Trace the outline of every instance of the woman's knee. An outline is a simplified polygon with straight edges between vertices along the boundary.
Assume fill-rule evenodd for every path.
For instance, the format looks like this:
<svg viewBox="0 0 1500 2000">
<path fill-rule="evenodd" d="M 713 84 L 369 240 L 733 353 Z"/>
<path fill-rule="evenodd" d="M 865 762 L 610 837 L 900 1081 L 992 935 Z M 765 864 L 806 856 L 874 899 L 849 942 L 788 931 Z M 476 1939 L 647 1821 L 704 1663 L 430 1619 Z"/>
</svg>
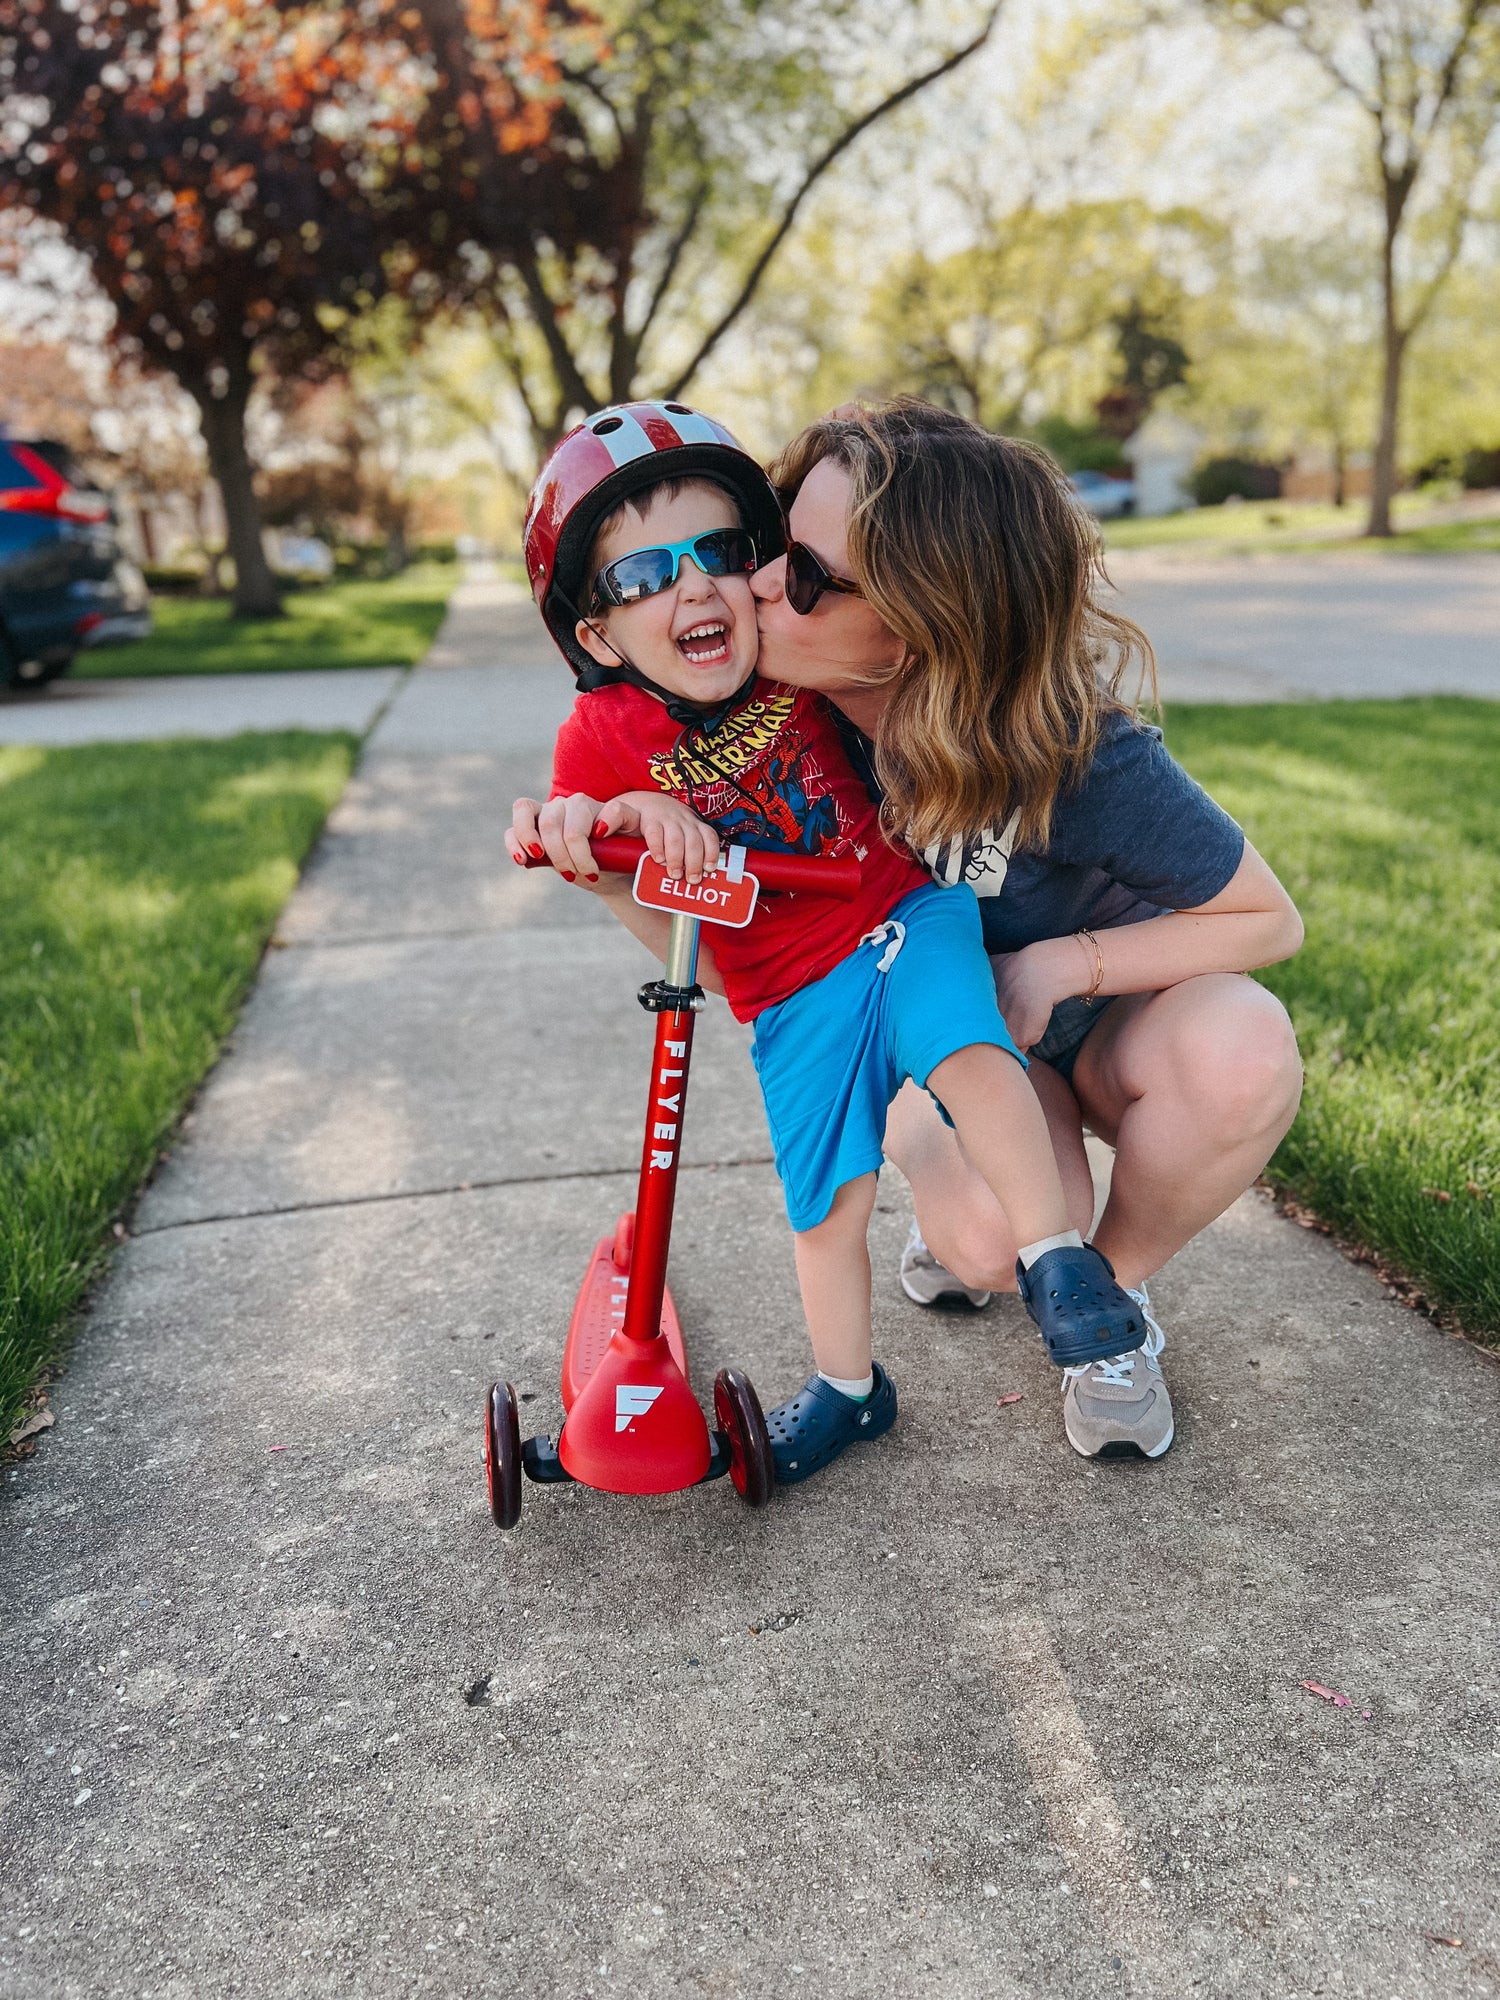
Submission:
<svg viewBox="0 0 1500 2000">
<path fill-rule="evenodd" d="M 1246 979 L 1236 981 L 1228 994 L 1219 994 L 1215 1005 L 1190 1015 L 1157 1058 L 1176 1092 L 1210 1110 L 1222 1130 L 1236 1133 L 1289 1123 L 1301 1098 L 1302 1066 L 1293 1025 L 1282 1003 L 1264 988 Z"/>
<path fill-rule="evenodd" d="M 974 1290 L 1000 1292 L 1016 1290 L 1015 1270 L 1016 1250 L 1006 1231 L 998 1235 L 992 1231 L 984 1235 L 977 1232 L 959 1232 L 939 1254 L 940 1259 L 966 1287 Z"/>
</svg>

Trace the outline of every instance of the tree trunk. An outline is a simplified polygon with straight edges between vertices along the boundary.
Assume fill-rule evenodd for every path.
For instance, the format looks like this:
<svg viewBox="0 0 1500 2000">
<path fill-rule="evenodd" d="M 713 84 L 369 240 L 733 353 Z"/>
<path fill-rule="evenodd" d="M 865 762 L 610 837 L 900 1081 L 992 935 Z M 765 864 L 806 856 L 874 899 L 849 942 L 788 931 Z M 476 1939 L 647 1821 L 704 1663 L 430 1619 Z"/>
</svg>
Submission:
<svg viewBox="0 0 1500 2000">
<path fill-rule="evenodd" d="M 1346 461 L 1346 449 L 1343 437 L 1339 436 L 1334 439 L 1333 460 L 1333 505 L 1340 510 L 1346 505 L 1347 494 Z"/>
<path fill-rule="evenodd" d="M 264 553 L 260 509 L 252 485 L 252 470 L 245 443 L 245 413 L 252 384 L 248 368 L 229 367 L 225 392 L 217 397 L 208 384 L 189 384 L 197 404 L 210 465 L 221 494 L 226 518 L 228 551 L 236 566 L 232 616 L 247 619 L 272 619 L 282 615 L 280 590 Z"/>
<path fill-rule="evenodd" d="M 390 576 L 401 574 L 409 566 L 410 560 L 406 518 L 404 510 L 394 516 L 388 529 L 384 562 L 385 573 Z"/>
<path fill-rule="evenodd" d="M 1394 250 L 1399 211 L 1393 224 L 1387 199 L 1388 223 L 1382 254 L 1383 326 L 1383 363 L 1378 437 L 1373 461 L 1369 517 L 1366 532 L 1369 537 L 1388 537 L 1393 533 L 1391 508 L 1397 480 L 1397 453 L 1401 378 L 1407 335 L 1398 320 Z"/>
</svg>

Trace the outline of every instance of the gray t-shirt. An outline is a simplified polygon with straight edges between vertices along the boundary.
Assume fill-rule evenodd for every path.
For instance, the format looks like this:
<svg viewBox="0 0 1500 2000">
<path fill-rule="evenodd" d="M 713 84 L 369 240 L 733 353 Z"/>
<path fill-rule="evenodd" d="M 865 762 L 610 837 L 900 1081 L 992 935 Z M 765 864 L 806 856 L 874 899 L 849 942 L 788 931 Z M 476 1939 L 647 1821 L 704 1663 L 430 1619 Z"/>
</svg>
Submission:
<svg viewBox="0 0 1500 2000">
<path fill-rule="evenodd" d="M 1169 911 L 1195 908 L 1219 893 L 1231 881 L 1244 851 L 1244 833 L 1168 753 L 1160 730 L 1113 710 L 1101 716 L 1096 753 L 1081 782 L 1058 793 L 1047 848 L 1013 852 L 1014 825 L 928 851 L 924 857 L 938 882 L 969 881 L 980 901 L 986 948 L 992 953 L 1013 952 L 1042 939 L 1136 923 Z M 870 740 L 833 709 L 848 752 L 873 796 L 880 797 Z"/>
</svg>

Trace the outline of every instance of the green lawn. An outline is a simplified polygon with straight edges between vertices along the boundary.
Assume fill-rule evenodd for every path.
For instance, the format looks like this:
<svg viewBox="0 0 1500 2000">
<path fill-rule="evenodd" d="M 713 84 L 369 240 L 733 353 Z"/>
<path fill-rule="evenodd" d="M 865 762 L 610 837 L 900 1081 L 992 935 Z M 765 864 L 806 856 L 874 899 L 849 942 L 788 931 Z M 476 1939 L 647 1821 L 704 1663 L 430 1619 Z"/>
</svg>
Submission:
<svg viewBox="0 0 1500 2000">
<path fill-rule="evenodd" d="M 1300 904 L 1308 938 L 1298 957 L 1261 975 L 1293 1012 L 1307 1066 L 1307 1092 L 1299 1119 L 1272 1164 L 1272 1176 L 1343 1234 L 1359 1238 L 1416 1278 L 1475 1335 L 1500 1345 L 1500 801 L 1500 703 L 1441 699 L 1239 708 L 1172 706 L 1166 716 L 1168 742 L 1185 764 L 1243 824 Z"/>
<path fill-rule="evenodd" d="M 285 732 L 215 742 L 0 749 L 0 1446 L 8 1435 L 22 1394 L 44 1363 L 101 1259 L 114 1213 L 137 1185 L 231 1025 L 300 863 L 347 778 L 356 744 L 350 737 Z"/>
<path fill-rule="evenodd" d="M 276 621 L 233 621 L 227 600 L 156 596 L 151 603 L 157 628 L 149 640 L 80 653 L 71 672 L 79 679 L 229 672 L 278 671 L 413 664 L 422 658 L 436 633 L 459 574 L 455 566 L 427 562 L 387 580 L 339 582 L 289 592 L 285 599 L 286 616 Z"/>
<path fill-rule="evenodd" d="M 1241 506 L 1204 508 L 1159 518 L 1112 521 L 1102 524 L 1108 549 L 1172 547 L 1213 556 L 1268 552 L 1291 553 L 1385 550 L 1411 553 L 1500 552 L 1500 513 L 1488 519 L 1416 526 L 1430 510 L 1420 496 L 1399 495 L 1394 509 L 1399 531 L 1389 539 L 1373 542 L 1362 537 L 1366 511 L 1363 503 L 1352 503 L 1341 511 L 1329 505 L 1272 501 Z"/>
</svg>

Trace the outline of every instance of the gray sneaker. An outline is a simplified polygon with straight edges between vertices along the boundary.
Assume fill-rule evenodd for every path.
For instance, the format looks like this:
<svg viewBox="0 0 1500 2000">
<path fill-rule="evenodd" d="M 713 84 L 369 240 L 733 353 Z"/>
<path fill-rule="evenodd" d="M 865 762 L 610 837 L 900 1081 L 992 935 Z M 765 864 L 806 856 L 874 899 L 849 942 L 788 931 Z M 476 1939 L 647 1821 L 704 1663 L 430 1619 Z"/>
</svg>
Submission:
<svg viewBox="0 0 1500 2000">
<path fill-rule="evenodd" d="M 971 1289 L 932 1255 L 914 1222 L 900 1262 L 900 1280 L 903 1290 L 910 1299 L 922 1306 L 946 1311 L 977 1312 L 988 1306 L 993 1295 L 988 1291 Z"/>
<path fill-rule="evenodd" d="M 1145 1286 L 1128 1292 L 1140 1306 L 1148 1331 L 1142 1348 L 1118 1356 L 1064 1369 L 1063 1410 L 1066 1435 L 1074 1450 L 1087 1457 L 1140 1455 L 1153 1460 L 1165 1454 L 1174 1439 L 1172 1404 L 1157 1359 L 1164 1345 L 1164 1334 L 1152 1315 Z"/>
</svg>

